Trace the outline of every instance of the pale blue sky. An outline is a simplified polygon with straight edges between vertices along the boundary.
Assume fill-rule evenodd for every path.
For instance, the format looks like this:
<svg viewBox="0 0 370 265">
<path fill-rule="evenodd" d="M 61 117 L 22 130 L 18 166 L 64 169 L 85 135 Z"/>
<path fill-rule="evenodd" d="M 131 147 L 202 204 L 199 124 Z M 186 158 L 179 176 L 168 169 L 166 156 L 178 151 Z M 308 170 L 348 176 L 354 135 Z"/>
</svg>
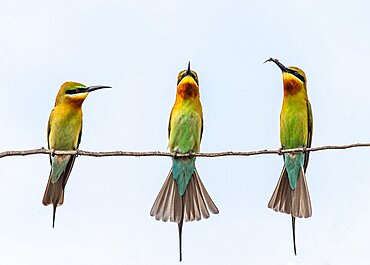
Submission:
<svg viewBox="0 0 370 265">
<path fill-rule="evenodd" d="M 117 0 L 69 1 L 2 1 L 0 10 L 0 119 L 3 125 L 0 134 L 0 150 L 8 150 L 46 147 L 46 124 L 60 85 L 68 79 L 90 85 L 103 84 L 113 86 L 112 90 L 101 90 L 89 96 L 84 105 L 84 126 L 80 149 L 97 151 L 120 150 L 166 150 L 168 117 L 175 98 L 177 73 L 186 67 L 189 60 L 199 76 L 205 124 L 201 151 L 208 152 L 232 150 L 241 151 L 279 148 L 279 115 L 282 98 L 282 83 L 280 70 L 272 64 L 261 64 L 271 55 L 287 65 L 295 65 L 305 70 L 308 80 L 308 91 L 314 114 L 313 146 L 362 142 L 370 142 L 370 90 L 368 81 L 370 54 L 369 1 L 121 1 Z M 171 159 L 162 157 L 132 158 L 127 157 L 107 158 L 78 157 L 66 188 L 65 204 L 57 210 L 56 229 L 51 228 L 52 208 L 40 204 L 50 169 L 47 155 L 35 155 L 26 157 L 11 157 L 0 159 L 0 258 L 3 264 L 90 264 L 178 264 L 177 225 L 159 222 L 149 216 L 149 210 L 170 168 Z M 267 204 L 278 179 L 282 166 L 282 158 L 275 155 L 250 157 L 198 158 L 197 167 L 204 184 L 220 210 L 220 214 L 200 222 L 186 223 L 183 232 L 183 264 L 364 264 L 370 260 L 370 192 L 370 149 L 312 152 L 307 174 L 313 207 L 313 218 L 297 221 L 297 257 L 293 256 L 290 217 L 268 209 Z"/>
</svg>

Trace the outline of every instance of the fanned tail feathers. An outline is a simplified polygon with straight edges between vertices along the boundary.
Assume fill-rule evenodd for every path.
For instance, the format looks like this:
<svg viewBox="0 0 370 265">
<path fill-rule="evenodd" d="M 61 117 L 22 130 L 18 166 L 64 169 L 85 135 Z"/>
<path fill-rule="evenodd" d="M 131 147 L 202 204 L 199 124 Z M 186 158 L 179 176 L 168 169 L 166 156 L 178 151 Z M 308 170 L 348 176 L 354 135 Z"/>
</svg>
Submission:
<svg viewBox="0 0 370 265">
<path fill-rule="evenodd" d="M 206 219 L 210 217 L 210 212 L 214 214 L 220 213 L 218 209 L 212 200 L 201 180 L 196 170 L 194 172 L 188 184 L 185 194 L 181 197 L 176 183 L 172 176 L 172 170 L 171 170 L 156 199 L 150 212 L 150 215 L 155 217 L 158 220 L 180 223 L 183 215 L 185 221 L 198 221 L 203 218 Z"/>
<path fill-rule="evenodd" d="M 206 219 L 210 217 L 210 212 L 217 215 L 219 211 L 202 183 L 196 169 L 188 184 L 185 192 L 183 196 L 180 196 L 179 190 L 177 184 L 172 175 L 172 169 L 171 169 L 156 199 L 150 212 L 150 215 L 155 217 L 156 220 L 169 221 L 178 223 L 179 241 L 179 253 L 180 261 L 182 261 L 182 229 L 184 221 L 198 221 L 203 218 Z"/>
<path fill-rule="evenodd" d="M 303 170 L 301 167 L 299 174 L 296 187 L 294 190 L 291 189 L 288 178 L 286 170 L 284 166 L 278 182 L 273 194 L 268 204 L 268 207 L 276 211 L 286 213 L 291 215 L 295 217 L 303 218 L 307 218 L 312 216 L 312 210 L 310 198 L 306 178 Z"/>
<path fill-rule="evenodd" d="M 273 194 L 268 204 L 268 207 L 276 211 L 284 213 L 290 214 L 292 218 L 292 224 L 293 240 L 294 252 L 296 256 L 295 226 L 295 221 L 296 217 L 301 218 L 307 218 L 312 216 L 312 210 L 310 198 L 308 188 L 304 171 L 302 167 L 300 169 L 296 187 L 293 191 L 290 186 L 287 172 L 285 166 L 284 166 L 278 182 Z"/>
</svg>

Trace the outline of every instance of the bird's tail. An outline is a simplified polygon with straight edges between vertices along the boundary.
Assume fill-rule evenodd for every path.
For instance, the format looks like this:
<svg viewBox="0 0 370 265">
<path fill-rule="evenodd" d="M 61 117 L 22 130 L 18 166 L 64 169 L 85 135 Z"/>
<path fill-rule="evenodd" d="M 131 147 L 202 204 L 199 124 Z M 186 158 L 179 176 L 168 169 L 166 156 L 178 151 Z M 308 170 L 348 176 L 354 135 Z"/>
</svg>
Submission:
<svg viewBox="0 0 370 265">
<path fill-rule="evenodd" d="M 268 204 L 268 207 L 276 211 L 289 214 L 292 216 L 292 225 L 293 235 L 294 251 L 296 255 L 295 232 L 295 218 L 307 218 L 312 216 L 312 209 L 306 178 L 302 166 L 300 169 L 296 187 L 293 191 L 290 186 L 288 176 L 285 166 L 284 166 L 278 182 L 273 194 Z"/>
<path fill-rule="evenodd" d="M 304 218 L 309 218 L 312 214 L 312 210 L 310 198 L 306 178 L 304 172 L 302 168 L 300 169 L 296 187 L 294 190 L 290 188 L 287 171 L 284 166 L 278 182 L 273 194 L 268 204 L 268 207 L 276 211 L 286 213 L 291 215 L 295 217 Z"/>
<path fill-rule="evenodd" d="M 52 183 L 50 178 L 49 178 L 46 189 L 45 190 L 43 198 L 42 203 L 46 206 L 50 204 L 57 205 L 62 205 L 64 201 L 64 190 L 63 179 L 59 179 L 56 183 Z"/>
<path fill-rule="evenodd" d="M 67 182 L 75 160 L 75 156 L 67 155 L 69 156 L 57 156 L 51 157 L 52 165 L 47 185 L 42 202 L 46 206 L 52 203 L 53 207 L 53 226 L 54 228 L 56 210 L 57 206 L 62 205 L 64 201 L 64 190 Z"/>
<path fill-rule="evenodd" d="M 294 254 L 297 255 L 296 251 L 296 247 L 295 232 L 295 223 L 296 217 L 292 216 L 291 215 L 292 221 L 292 230 L 293 240 Z"/>
<path fill-rule="evenodd" d="M 48 182 L 44 195 L 42 202 L 46 207 L 47 205 L 52 204 L 53 206 L 53 229 L 54 227 L 55 221 L 55 217 L 56 209 L 58 205 L 62 205 L 64 201 L 64 191 L 63 178 L 59 179 L 56 183 L 52 183 L 50 176 Z"/>
<path fill-rule="evenodd" d="M 184 215 L 184 211 L 182 211 L 182 213 L 180 221 L 178 224 L 179 243 L 179 260 L 181 263 L 182 259 L 182 231 Z M 184 204 L 183 197 L 181 197 L 182 201 L 182 205 Z"/>
<path fill-rule="evenodd" d="M 194 172 L 188 184 L 185 192 L 183 196 L 180 195 L 177 184 L 172 175 L 172 168 L 156 199 L 150 212 L 150 215 L 155 217 L 156 220 L 169 221 L 178 223 L 180 252 L 180 262 L 182 257 L 181 253 L 182 239 L 182 229 L 183 221 L 197 221 L 203 218 L 206 219 L 210 217 L 210 212 L 214 214 L 220 213 L 218 209 L 212 200 L 195 169 Z"/>
</svg>

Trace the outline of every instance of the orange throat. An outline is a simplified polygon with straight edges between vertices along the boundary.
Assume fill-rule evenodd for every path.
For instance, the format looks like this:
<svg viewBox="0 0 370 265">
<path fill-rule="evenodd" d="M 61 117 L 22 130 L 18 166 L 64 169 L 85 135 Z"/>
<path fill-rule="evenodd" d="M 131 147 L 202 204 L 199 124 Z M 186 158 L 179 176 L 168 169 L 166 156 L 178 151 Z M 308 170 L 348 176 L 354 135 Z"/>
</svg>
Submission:
<svg viewBox="0 0 370 265">
<path fill-rule="evenodd" d="M 284 96 L 290 95 L 294 95 L 298 93 L 302 88 L 302 83 L 294 78 L 284 78 Z"/>
<path fill-rule="evenodd" d="M 187 82 L 185 83 L 180 83 L 177 88 L 177 96 L 183 99 L 194 98 L 199 96 L 199 88 L 196 84 Z"/>
</svg>

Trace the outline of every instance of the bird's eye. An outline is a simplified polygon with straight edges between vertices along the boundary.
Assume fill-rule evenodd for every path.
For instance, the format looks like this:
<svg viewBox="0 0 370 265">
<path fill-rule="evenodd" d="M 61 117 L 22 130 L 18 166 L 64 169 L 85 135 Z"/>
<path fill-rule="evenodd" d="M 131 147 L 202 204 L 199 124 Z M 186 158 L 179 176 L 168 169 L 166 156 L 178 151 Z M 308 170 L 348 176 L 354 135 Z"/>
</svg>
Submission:
<svg viewBox="0 0 370 265">
<path fill-rule="evenodd" d="M 81 91 L 79 90 L 81 89 L 77 88 L 75 89 L 76 93 L 79 93 Z"/>
<path fill-rule="evenodd" d="M 299 74 L 296 70 L 294 73 L 297 77 Z"/>
</svg>

